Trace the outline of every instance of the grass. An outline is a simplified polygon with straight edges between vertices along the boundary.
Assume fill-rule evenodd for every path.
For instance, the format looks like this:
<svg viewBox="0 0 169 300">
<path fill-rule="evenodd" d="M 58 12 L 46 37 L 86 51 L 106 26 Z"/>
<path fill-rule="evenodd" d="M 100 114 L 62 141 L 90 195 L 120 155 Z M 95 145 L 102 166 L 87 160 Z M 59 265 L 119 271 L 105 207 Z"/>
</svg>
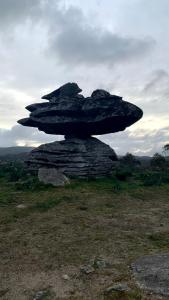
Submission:
<svg viewBox="0 0 169 300">
<path fill-rule="evenodd" d="M 112 292 L 112 294 L 110 295 L 104 296 L 104 300 L 142 300 L 143 298 L 143 296 L 140 291 L 136 289 L 136 290 L 128 292 Z"/>
<path fill-rule="evenodd" d="M 168 237 L 169 229 L 168 223 L 169 213 L 169 184 L 162 184 L 158 186 L 144 186 L 137 173 L 124 181 L 114 177 L 105 179 L 91 180 L 73 180 L 70 186 L 56 188 L 39 184 L 36 179 L 27 176 L 26 181 L 31 182 L 30 188 L 19 180 L 16 182 L 0 177 L 0 253 L 1 257 L 0 270 L 1 281 L 0 296 L 3 300 L 14 299 L 20 300 L 33 299 L 33 292 L 44 289 L 49 291 L 49 299 L 61 299 L 78 300 L 82 299 L 105 300 L 117 299 L 130 300 L 148 300 L 160 299 L 153 295 L 147 295 L 138 289 L 133 280 L 129 267 L 134 260 L 143 255 L 169 251 L 169 241 Z M 101 257 L 110 262 L 110 268 L 97 269 L 89 275 L 81 275 L 80 267 L 86 264 L 95 257 Z M 107 287 L 119 282 L 126 282 L 132 287 L 131 292 L 124 294 L 115 293 L 110 295 L 104 295 L 104 291 Z M 71 279 L 66 281 L 61 277 L 67 273 Z M 21 203 L 25 208 L 17 208 Z"/>
</svg>

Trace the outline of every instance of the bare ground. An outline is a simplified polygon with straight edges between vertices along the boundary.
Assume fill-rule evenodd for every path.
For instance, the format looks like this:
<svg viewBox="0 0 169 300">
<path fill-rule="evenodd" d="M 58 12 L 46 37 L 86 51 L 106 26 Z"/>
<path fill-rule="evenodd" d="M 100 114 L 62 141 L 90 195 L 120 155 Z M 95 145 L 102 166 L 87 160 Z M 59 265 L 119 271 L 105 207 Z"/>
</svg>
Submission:
<svg viewBox="0 0 169 300">
<path fill-rule="evenodd" d="M 76 300 L 80 299 L 103 300 L 115 299 L 134 300 L 141 300 L 166 299 L 157 295 L 149 295 L 139 289 L 135 283 L 129 265 L 138 257 L 149 254 L 169 252 L 169 186 L 146 188 L 133 188 L 115 193 L 111 187 L 111 182 L 102 184 L 101 180 L 96 183 L 77 183 L 65 188 L 50 188 L 46 190 L 33 192 L 16 191 L 14 186 L 1 182 L 0 191 L 0 299 L 7 300 L 33 300 L 39 291 L 44 291 L 43 297 L 36 299 Z M 105 289 L 114 284 L 126 282 L 131 288 L 131 292 L 119 294 L 104 294 Z M 84 274 L 81 270 L 82 266 L 90 264 L 92 259 L 100 258 L 109 263 L 106 267 L 96 268 L 89 274 Z M 18 204 L 24 204 L 26 208 L 18 208 Z"/>
</svg>

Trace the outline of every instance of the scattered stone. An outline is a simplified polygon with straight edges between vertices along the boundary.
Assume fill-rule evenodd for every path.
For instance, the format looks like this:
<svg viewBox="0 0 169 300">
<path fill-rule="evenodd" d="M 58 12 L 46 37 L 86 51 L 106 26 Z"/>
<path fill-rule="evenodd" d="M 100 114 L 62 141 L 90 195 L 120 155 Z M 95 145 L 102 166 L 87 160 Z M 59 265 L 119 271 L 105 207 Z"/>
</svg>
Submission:
<svg viewBox="0 0 169 300">
<path fill-rule="evenodd" d="M 65 275 L 62 275 L 62 278 L 65 280 L 70 280 L 70 278 L 67 274 L 63 274 Z"/>
<path fill-rule="evenodd" d="M 169 254 L 158 254 L 160 255 L 145 256 L 140 258 L 135 262 L 131 265 L 134 275 L 134 276 L 139 287 L 143 289 L 156 294 L 160 294 L 165 296 L 169 296 Z"/>
<path fill-rule="evenodd" d="M 38 175 L 39 181 L 44 183 L 45 184 L 51 184 L 56 187 L 63 186 L 70 183 L 69 179 L 66 176 L 56 169 L 52 168 L 40 168 L 38 172 Z"/>
<path fill-rule="evenodd" d="M 43 291 L 38 291 L 35 295 L 33 299 L 34 300 L 41 300 L 45 298 L 43 297 L 46 297 L 48 293 L 46 290 L 41 290 Z"/>
<path fill-rule="evenodd" d="M 109 294 L 113 292 L 121 292 L 119 293 L 129 292 L 131 290 L 126 283 L 120 283 L 118 284 L 114 284 L 111 286 L 105 289 L 104 293 L 105 295 Z"/>
<path fill-rule="evenodd" d="M 87 275 L 88 275 L 95 272 L 95 269 L 90 265 L 86 265 L 80 268 L 81 272 Z"/>
<path fill-rule="evenodd" d="M 110 263 L 108 262 L 104 259 L 100 257 L 96 257 L 96 258 L 90 260 L 89 262 L 90 263 L 82 267 L 81 268 L 81 272 L 87 274 L 93 273 L 94 272 L 98 269 L 104 269 L 108 267 L 110 267 Z"/>
<path fill-rule="evenodd" d="M 16 208 L 21 209 L 26 209 L 28 207 L 24 204 L 20 204 L 16 206 Z"/>
<path fill-rule="evenodd" d="M 92 265 L 95 269 L 104 269 L 108 267 L 110 267 L 110 263 L 103 258 L 101 257 L 97 257 L 95 258 L 91 261 Z"/>
</svg>

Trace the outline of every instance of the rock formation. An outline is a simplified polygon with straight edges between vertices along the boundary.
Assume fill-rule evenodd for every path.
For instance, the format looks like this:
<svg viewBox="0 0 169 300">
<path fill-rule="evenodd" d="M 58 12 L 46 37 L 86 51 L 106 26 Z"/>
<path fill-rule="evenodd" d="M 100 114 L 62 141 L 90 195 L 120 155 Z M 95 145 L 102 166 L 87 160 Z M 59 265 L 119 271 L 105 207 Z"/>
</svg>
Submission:
<svg viewBox="0 0 169 300">
<path fill-rule="evenodd" d="M 80 94 L 81 90 L 76 83 L 68 83 L 49 94 L 42 97 L 42 99 L 47 99 L 49 102 L 38 103 L 27 106 L 26 108 L 30 113 L 30 117 L 17 121 L 24 126 L 36 127 L 40 130 L 48 134 L 61 135 L 65 135 L 65 141 L 57 142 L 43 145 L 32 151 L 28 163 L 30 165 L 40 167 L 56 168 L 67 176 L 90 177 L 99 177 L 111 174 L 114 165 L 117 157 L 113 149 L 108 146 L 97 139 L 92 137 L 92 135 L 99 135 L 126 130 L 124 129 L 137 121 L 142 117 L 142 110 L 129 102 L 123 101 L 122 97 L 112 95 L 106 91 L 102 90 L 97 90 L 93 92 L 91 96 L 86 98 Z"/>
<path fill-rule="evenodd" d="M 54 167 L 60 170 L 64 174 L 69 177 L 101 177 L 106 176 L 111 174 L 112 170 L 115 165 L 115 161 L 117 161 L 117 157 L 113 149 L 112 149 L 107 145 L 95 138 L 91 137 L 83 139 L 75 138 L 66 138 L 66 140 L 42 145 L 39 147 L 34 149 L 31 154 L 29 159 L 28 164 L 36 168 L 47 167 L 49 168 Z"/>
</svg>

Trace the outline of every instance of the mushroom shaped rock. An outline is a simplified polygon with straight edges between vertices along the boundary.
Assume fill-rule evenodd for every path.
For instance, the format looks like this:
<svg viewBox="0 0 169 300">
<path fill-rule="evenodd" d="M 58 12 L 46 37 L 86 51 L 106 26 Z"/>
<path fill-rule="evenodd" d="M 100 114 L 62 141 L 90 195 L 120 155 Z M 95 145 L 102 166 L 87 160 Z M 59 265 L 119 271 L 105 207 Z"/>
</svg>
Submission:
<svg viewBox="0 0 169 300">
<path fill-rule="evenodd" d="M 103 177 L 111 174 L 114 166 L 117 164 L 117 157 L 114 151 L 107 145 L 95 138 L 91 137 L 93 135 L 99 135 L 121 131 L 130 126 L 141 118 L 143 114 L 142 110 L 134 104 L 124 101 L 121 97 L 113 95 L 104 90 L 95 90 L 90 97 L 84 97 L 80 94 L 81 90 L 76 83 L 68 83 L 51 93 L 41 98 L 46 99 L 50 102 L 35 103 L 25 107 L 30 113 L 30 117 L 17 121 L 20 125 L 34 127 L 48 134 L 59 135 L 65 135 L 64 141 L 42 145 L 31 152 L 30 156 L 27 162 L 30 167 L 37 168 L 55 168 L 60 172 L 67 176 L 72 177 L 76 176 L 81 177 Z"/>
<path fill-rule="evenodd" d="M 68 97 L 68 93 L 62 94 L 61 90 L 64 87 L 61 88 L 44 97 L 47 99 L 54 99 L 55 95 L 59 98 L 53 102 L 48 102 L 33 104 L 25 107 L 31 112 L 29 118 L 19 120 L 18 123 L 24 126 L 36 127 L 40 130 L 48 134 L 54 134 L 79 137 L 84 136 L 98 135 L 123 131 L 126 127 L 130 126 L 141 118 L 143 114 L 142 110 L 135 105 L 125 101 L 121 97 L 109 94 L 109 93 L 103 90 L 97 90 L 93 92 L 91 97 L 84 98 L 83 96 L 75 94 Z"/>
</svg>

